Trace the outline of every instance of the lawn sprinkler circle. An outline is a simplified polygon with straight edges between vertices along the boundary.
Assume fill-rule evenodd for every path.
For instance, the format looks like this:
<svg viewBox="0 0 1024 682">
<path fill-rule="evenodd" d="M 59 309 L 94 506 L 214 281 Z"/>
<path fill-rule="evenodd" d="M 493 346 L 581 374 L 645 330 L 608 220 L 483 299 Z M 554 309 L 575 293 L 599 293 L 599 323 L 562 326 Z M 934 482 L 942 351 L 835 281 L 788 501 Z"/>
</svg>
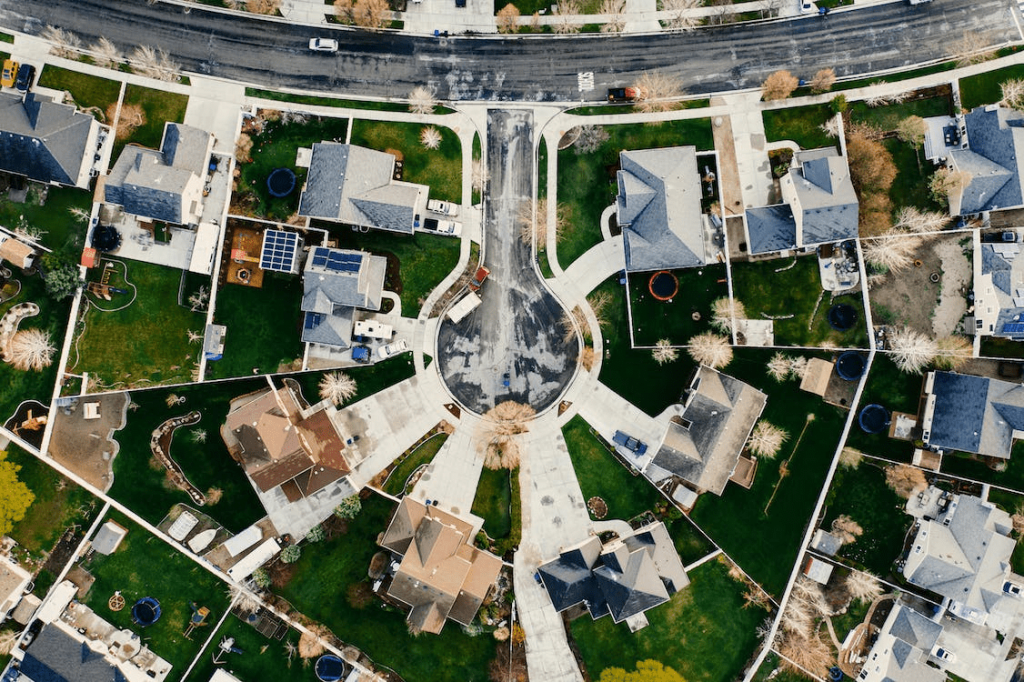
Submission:
<svg viewBox="0 0 1024 682">
<path fill-rule="evenodd" d="M 288 196 L 294 190 L 296 183 L 296 177 L 293 171 L 288 168 L 281 167 L 273 170 L 267 178 L 267 185 L 268 191 L 273 197 L 280 198 Z"/>
<path fill-rule="evenodd" d="M 132 618 L 133 622 L 141 627 L 147 627 L 157 622 L 161 615 L 161 610 L 159 601 L 152 597 L 144 597 L 136 602 L 131 611 Z"/>
<path fill-rule="evenodd" d="M 662 270 L 652 275 L 649 281 L 649 291 L 654 298 L 660 301 L 670 301 L 677 295 L 679 287 L 677 278 L 671 272 Z"/>
<path fill-rule="evenodd" d="M 863 356 L 859 353 L 855 351 L 848 351 L 841 354 L 837 360 L 836 365 L 836 371 L 840 378 L 846 381 L 854 381 L 860 378 L 864 373 L 866 366 L 866 362 Z"/>
<path fill-rule="evenodd" d="M 890 424 L 890 415 L 888 410 L 882 406 L 877 404 L 869 404 L 862 409 L 858 417 L 858 422 L 861 429 L 865 432 L 871 434 L 881 433 Z"/>
<path fill-rule="evenodd" d="M 339 657 L 329 654 L 325 654 L 318 659 L 315 665 L 315 671 L 317 678 L 323 682 L 335 682 L 341 679 L 345 671 L 345 667 L 343 662 Z"/>
<path fill-rule="evenodd" d="M 827 316 L 828 322 L 831 328 L 840 332 L 846 332 L 853 328 L 857 321 L 857 312 L 850 304 L 835 304 L 829 310 Z"/>
</svg>

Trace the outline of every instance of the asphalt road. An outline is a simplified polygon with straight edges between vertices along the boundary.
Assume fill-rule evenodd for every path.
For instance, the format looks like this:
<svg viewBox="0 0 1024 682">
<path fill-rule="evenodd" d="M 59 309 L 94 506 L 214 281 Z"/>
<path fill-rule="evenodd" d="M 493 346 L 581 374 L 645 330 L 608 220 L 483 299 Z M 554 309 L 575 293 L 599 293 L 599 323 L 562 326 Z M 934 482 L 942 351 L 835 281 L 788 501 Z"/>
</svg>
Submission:
<svg viewBox="0 0 1024 682">
<path fill-rule="evenodd" d="M 380 97 L 405 97 L 415 85 L 430 84 L 443 100 L 561 102 L 603 99 L 607 87 L 629 85 L 645 70 L 659 69 L 677 76 L 691 94 L 759 86 L 766 75 L 783 67 L 806 79 L 822 67 L 833 67 L 841 77 L 912 65 L 951 55 L 952 43 L 965 31 L 975 32 L 989 44 L 1021 41 L 1015 0 L 939 0 L 915 6 L 891 3 L 787 21 L 753 22 L 672 34 L 615 36 L 588 34 L 513 39 L 496 36 L 462 36 L 445 39 L 389 33 L 380 34 L 332 26 L 308 27 L 210 11 L 197 4 L 186 15 L 180 6 L 140 0 L 0 0 L 0 26 L 37 35 L 48 23 L 74 32 L 88 45 L 103 35 L 128 52 L 140 43 L 165 49 L 188 71 L 262 85 Z M 306 45 L 311 36 L 337 37 L 343 50 L 335 55 L 308 52 Z M 578 91 L 578 74 L 593 72 L 595 88 L 585 92 Z"/>
<path fill-rule="evenodd" d="M 456 325 L 445 317 L 439 329 L 437 353 L 441 374 L 449 390 L 464 407 L 482 414 L 499 403 L 509 400 L 531 405 L 538 412 L 555 402 L 573 376 L 579 349 L 577 337 L 565 340 L 562 331 L 563 309 L 542 283 L 532 264 L 532 246 L 520 239 L 517 216 L 522 206 L 527 205 L 533 195 L 533 115 L 527 111 L 489 110 L 487 140 L 490 191 L 484 222 L 485 264 L 491 272 L 481 291 L 482 304 Z M 504 387 L 504 374 L 509 373 L 509 387 Z"/>
</svg>

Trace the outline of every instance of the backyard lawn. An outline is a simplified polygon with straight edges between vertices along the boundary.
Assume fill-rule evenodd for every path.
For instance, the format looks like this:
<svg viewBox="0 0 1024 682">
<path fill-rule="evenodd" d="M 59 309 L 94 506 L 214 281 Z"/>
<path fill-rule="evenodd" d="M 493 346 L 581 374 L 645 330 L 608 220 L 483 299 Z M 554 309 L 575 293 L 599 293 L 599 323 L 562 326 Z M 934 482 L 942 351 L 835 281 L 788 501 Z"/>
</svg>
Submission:
<svg viewBox="0 0 1024 682">
<path fill-rule="evenodd" d="M 124 145 L 129 142 L 153 149 L 159 149 L 166 122 L 183 123 L 188 100 L 186 95 L 129 84 L 126 88 L 122 107 L 128 105 L 140 105 L 145 115 L 145 122 L 133 131 L 127 139 L 116 141 L 112 158 L 115 162 L 119 158 L 120 152 Z"/>
<path fill-rule="evenodd" d="M 426 127 L 420 124 L 362 120 L 355 120 L 350 143 L 395 154 L 403 160 L 404 168 L 403 181 L 428 185 L 431 198 L 462 203 L 462 148 L 458 135 L 447 126 L 434 126 L 441 132 L 442 140 L 438 150 L 430 150 L 424 147 L 420 140 L 421 131 Z"/>
<path fill-rule="evenodd" d="M 1013 358 L 1017 359 L 1024 358 L 1024 345 L 1019 342 L 1008 339 L 989 336 L 984 336 L 981 341 L 980 354 L 981 357 L 995 358 Z"/>
<path fill-rule="evenodd" d="M 241 680 L 288 682 L 308 681 L 313 682 L 317 679 L 314 669 L 295 654 L 289 656 L 286 643 L 298 646 L 299 632 L 290 629 L 283 640 L 269 639 L 261 634 L 253 627 L 230 614 L 227 619 L 214 635 L 211 646 L 200 656 L 188 678 L 197 682 L 209 680 L 216 669 L 220 668 L 228 671 Z M 214 665 L 213 657 L 217 650 L 216 644 L 225 636 L 234 638 L 235 646 L 243 650 L 242 654 L 219 654 L 223 665 Z M 204 628 L 201 637 L 209 637 L 209 628 Z"/>
<path fill-rule="evenodd" d="M 900 371 L 886 353 L 877 353 L 870 370 L 860 403 L 860 408 L 872 404 L 880 404 L 891 412 L 919 413 L 919 405 L 924 377 L 919 374 L 911 374 Z M 914 445 L 910 441 L 891 439 L 886 433 L 868 434 L 857 425 L 853 424 L 846 444 L 868 454 L 904 462 L 911 463 Z"/>
<path fill-rule="evenodd" d="M 35 399 L 49 406 L 56 380 L 61 347 L 64 341 L 70 310 L 70 298 L 58 302 L 47 295 L 43 281 L 38 275 L 28 276 L 16 268 L 11 268 L 14 276 L 4 289 L 12 292 L 17 288 L 14 282 L 19 282 L 21 286 L 19 293 L 0 305 L 0 317 L 15 305 L 26 302 L 34 302 L 40 307 L 39 315 L 23 319 L 18 330 L 43 329 L 49 333 L 50 341 L 55 349 L 50 365 L 41 371 L 16 369 L 10 364 L 0 361 L 0 418 L 0 424 L 5 423 L 14 413 L 20 403 L 25 400 Z"/>
<path fill-rule="evenodd" d="M 649 124 L 610 125 L 604 127 L 610 137 L 596 151 L 579 155 L 573 147 L 558 152 L 557 201 L 567 214 L 558 247 L 557 260 L 564 269 L 602 239 L 600 220 L 603 210 L 614 202 L 617 191 L 615 172 L 618 168 L 620 151 L 689 145 L 695 146 L 699 152 L 713 149 L 713 138 L 709 119 L 692 119 Z"/>
<path fill-rule="evenodd" d="M 667 603 L 646 612 L 650 625 L 633 634 L 624 623 L 616 624 L 607 616 L 594 622 L 587 613 L 571 622 L 571 632 L 591 679 L 597 680 L 604 668 L 615 667 L 633 671 L 638 661 L 653 659 L 676 670 L 688 682 L 731 682 L 739 677 L 747 661 L 759 643 L 755 630 L 766 614 L 762 609 L 744 607 L 744 585 L 729 577 L 727 567 L 720 561 L 709 561 L 688 574 L 692 583 Z"/>
<path fill-rule="evenodd" d="M 816 257 L 809 256 L 793 259 L 779 259 L 749 263 L 735 263 L 732 268 L 733 290 L 735 299 L 743 303 L 749 319 L 763 319 L 766 315 L 775 318 L 774 327 L 776 345 L 821 346 L 827 341 L 840 348 L 866 348 L 868 344 L 866 319 L 860 290 L 834 298 L 822 290 Z M 857 313 L 857 325 L 847 332 L 834 331 L 829 325 L 827 315 L 831 305 L 840 303 L 849 304 Z"/>
<path fill-rule="evenodd" d="M 728 297 L 727 273 L 724 263 L 700 268 L 693 268 L 671 271 L 679 282 L 679 294 L 669 301 L 658 300 L 650 293 L 649 284 L 652 273 L 632 273 L 628 275 L 632 321 L 633 344 L 638 347 L 653 347 L 660 339 L 668 339 L 673 346 L 685 345 L 691 337 L 711 329 L 712 305 L 716 299 Z"/>
<path fill-rule="evenodd" d="M 765 349 L 737 348 L 733 362 L 723 371 L 767 393 L 768 399 L 762 418 L 788 432 L 789 439 L 774 459 L 760 458 L 754 484 L 749 491 L 735 485 L 727 486 L 721 498 L 707 493 L 699 498 L 691 517 L 713 540 L 770 593 L 777 597 L 781 595 L 794 564 L 800 544 L 836 449 L 847 413 L 824 403 L 820 397 L 800 390 L 797 381 L 776 382 L 767 376 L 767 363 L 774 351 Z"/>
<path fill-rule="evenodd" d="M 833 115 L 828 104 L 821 104 L 801 107 L 790 107 L 763 111 L 763 118 L 767 142 L 790 140 L 796 143 L 802 150 L 815 149 L 823 147 L 834 147 L 837 142 L 836 138 L 827 136 L 820 127 Z"/>
<path fill-rule="evenodd" d="M 871 107 L 862 101 L 851 103 L 848 110 L 851 121 L 865 123 L 883 131 L 895 131 L 900 122 L 910 116 L 918 116 L 924 118 L 947 115 L 952 115 L 952 102 L 950 96 L 938 96 L 921 99 L 917 99 L 895 104 Z"/>
<path fill-rule="evenodd" d="M 490 469 L 485 467 L 481 473 L 471 511 L 472 514 L 479 516 L 484 520 L 483 529 L 491 539 L 499 539 L 507 537 L 512 529 L 511 506 L 511 480 L 510 471 L 506 469 Z"/>
<path fill-rule="evenodd" d="M 87 191 L 75 188 L 49 186 L 45 187 L 36 183 L 28 183 L 29 190 L 27 200 L 23 203 L 14 203 L 7 198 L 6 192 L 0 192 L 0 224 L 13 229 L 23 222 L 26 227 L 34 229 L 40 233 L 39 241 L 45 246 L 78 262 L 83 246 L 89 218 L 80 219 L 72 215 L 71 209 L 79 209 L 89 213 L 92 203 L 92 195 Z"/>
<path fill-rule="evenodd" d="M 938 166 L 925 159 L 923 150 L 919 151 L 910 145 L 895 138 L 889 138 L 881 142 L 891 154 L 897 169 L 897 174 L 889 191 L 890 200 L 894 207 L 912 206 L 928 211 L 948 212 L 940 204 L 933 199 L 928 186 Z"/>
<path fill-rule="evenodd" d="M 107 119 L 107 109 L 118 101 L 121 86 L 120 82 L 78 72 L 47 64 L 39 75 L 38 84 L 44 87 L 70 92 L 77 106 L 84 111 L 95 107 L 98 111 L 87 111 L 95 116 L 98 120 L 109 125 L 114 121 Z"/>
<path fill-rule="evenodd" d="M 959 79 L 962 106 L 969 110 L 979 106 L 999 102 L 1002 98 L 1000 84 L 1008 80 L 1024 78 L 1024 65 L 1015 65 Z"/>
<path fill-rule="evenodd" d="M 408 492 L 407 482 L 415 471 L 431 462 L 448 438 L 448 435 L 442 432 L 434 435 L 418 446 L 415 450 L 404 457 L 391 473 L 382 487 L 385 492 L 395 496 L 400 496 Z"/>
<path fill-rule="evenodd" d="M 126 427 L 114 435 L 121 449 L 113 464 L 114 481 L 110 495 L 156 526 L 176 503 L 194 504 L 187 494 L 166 484 L 165 469 L 154 465 L 149 444 L 152 431 L 166 420 L 195 410 L 201 412 L 201 422 L 175 430 L 170 452 L 191 482 L 204 493 L 214 487 L 223 491 L 223 498 L 216 504 L 207 503 L 201 510 L 211 515 L 233 533 L 239 532 L 264 516 L 265 512 L 243 470 L 229 455 L 219 432 L 228 412 L 231 399 L 266 387 L 266 381 L 261 378 L 248 381 L 213 383 L 181 387 L 172 391 L 164 390 L 133 391 L 130 398 L 140 407 L 129 409 Z M 169 408 L 166 403 L 170 394 L 185 398 L 184 402 Z M 195 442 L 195 432 L 206 432 L 206 443 Z"/>
<path fill-rule="evenodd" d="M 406 353 L 383 362 L 368 366 L 347 368 L 343 371 L 357 382 L 357 393 L 345 404 L 350 405 L 414 376 L 415 370 L 412 354 Z M 311 403 L 319 401 L 319 383 L 324 373 L 317 370 L 288 375 L 300 384 L 304 397 Z"/>
<path fill-rule="evenodd" d="M 328 626 L 338 637 L 362 650 L 376 663 L 393 668 L 406 682 L 485 682 L 488 678 L 487 667 L 495 652 L 495 640 L 487 633 L 474 637 L 468 636 L 456 625 L 448 623 L 440 635 L 410 636 L 403 612 L 391 607 L 384 607 L 376 596 L 362 597 L 361 592 L 369 588 L 367 571 L 371 558 L 379 549 L 376 537 L 385 530 L 394 506 L 392 502 L 378 495 L 363 500 L 361 513 L 346 525 L 346 532 L 334 539 L 305 546 L 288 583 L 278 593 L 305 615 Z"/>
<path fill-rule="evenodd" d="M 100 301 L 91 296 L 85 314 L 84 330 L 80 331 L 70 355 L 68 369 L 77 373 L 87 371 L 101 381 L 104 388 L 130 388 L 165 383 L 182 383 L 190 381 L 201 350 L 199 344 L 189 344 L 187 331 L 203 332 L 206 316 L 178 303 L 178 291 L 182 274 L 181 270 L 135 261 L 121 261 L 104 258 L 103 263 L 116 263 L 110 283 L 133 293 L 115 295 L 114 301 Z M 90 280 L 99 280 L 101 268 L 91 272 Z M 122 272 L 127 267 L 127 285 Z"/>
<path fill-rule="evenodd" d="M 179 680 L 205 640 L 202 634 L 189 640 L 182 635 L 191 616 L 190 601 L 210 609 L 209 621 L 215 622 L 222 616 L 229 603 L 226 585 L 183 554 L 118 513 L 111 513 L 109 517 L 130 530 L 117 551 L 109 557 L 94 553 L 81 565 L 96 578 L 84 602 L 98 615 L 119 628 L 129 628 L 140 634 L 153 651 L 174 666 L 167 680 Z M 160 601 L 162 615 L 158 621 L 144 630 L 132 623 L 131 606 L 139 599 L 148 596 Z M 124 596 L 127 606 L 119 611 L 111 611 L 107 602 L 117 590 Z"/>
<path fill-rule="evenodd" d="M 1009 461 L 1004 464 L 1000 462 L 1000 466 L 1005 466 L 1004 470 L 998 471 L 970 455 L 956 452 L 945 455 L 942 460 L 941 473 L 953 476 L 964 477 L 983 482 L 1005 487 L 1020 493 L 1024 493 L 1024 441 L 1020 440 L 1014 442 Z"/>
<path fill-rule="evenodd" d="M 207 378 L 217 378 L 251 375 L 256 367 L 262 373 L 278 372 L 281 366 L 302 358 L 301 325 L 302 315 L 300 306 L 304 288 L 299 277 L 266 271 L 263 280 L 263 285 L 260 289 L 234 284 L 226 284 L 218 291 L 215 313 L 215 322 L 227 326 L 223 359 L 207 363 Z"/>
</svg>

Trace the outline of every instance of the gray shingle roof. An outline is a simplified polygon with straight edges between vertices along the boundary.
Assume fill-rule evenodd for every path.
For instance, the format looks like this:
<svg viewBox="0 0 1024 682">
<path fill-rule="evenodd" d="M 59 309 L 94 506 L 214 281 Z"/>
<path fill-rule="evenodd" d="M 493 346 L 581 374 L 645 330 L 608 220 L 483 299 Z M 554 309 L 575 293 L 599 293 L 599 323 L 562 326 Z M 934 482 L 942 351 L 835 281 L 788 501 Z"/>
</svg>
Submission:
<svg viewBox="0 0 1024 682">
<path fill-rule="evenodd" d="M 314 247 L 306 261 L 303 277 L 304 293 L 300 308 L 305 314 L 301 341 L 346 348 L 350 345 L 355 308 L 380 310 L 387 263 L 386 258 L 356 251 Z M 349 257 L 345 270 L 337 270 L 322 264 L 323 258 L 331 255 Z"/>
<path fill-rule="evenodd" d="M 640 271 L 693 267 L 706 264 L 707 258 L 700 201 L 701 189 L 694 146 L 621 152 L 618 176 L 617 221 L 623 232 L 627 271 Z"/>
<path fill-rule="evenodd" d="M 994 106 L 976 108 L 964 116 L 967 132 L 969 150 L 953 150 L 949 155 L 956 169 L 969 171 L 972 177 L 959 202 L 959 211 L 955 205 L 950 208 L 961 215 L 1002 208 L 1021 206 L 1024 201 L 1024 114 L 1011 109 Z"/>
<path fill-rule="evenodd" d="M 344 349 L 349 347 L 352 335 L 354 308 L 339 308 L 337 312 L 325 313 L 306 312 L 303 319 L 302 342 L 314 343 L 336 347 Z"/>
<path fill-rule="evenodd" d="M 749 238 L 748 251 L 753 254 L 771 253 L 796 248 L 796 224 L 791 207 L 787 203 L 770 206 L 745 209 Z"/>
<path fill-rule="evenodd" d="M 798 240 L 801 247 L 858 237 L 858 200 L 852 184 L 847 161 L 833 147 L 796 153 L 795 160 L 801 168 L 791 170 L 790 175 L 798 203 L 793 209 L 801 212 L 802 220 L 801 233 Z"/>
<path fill-rule="evenodd" d="M 40 182 L 76 185 L 83 166 L 91 164 L 93 149 L 86 149 L 95 120 L 90 116 L 79 113 L 72 107 L 37 98 L 32 92 L 23 99 L 19 96 L 0 93 L 0 170 L 24 176 Z"/>
<path fill-rule="evenodd" d="M 930 432 L 926 444 L 943 450 L 966 452 L 1009 459 L 1014 430 L 1024 430 L 1024 389 L 1021 385 L 994 379 L 944 372 L 934 372 L 932 388 L 934 403 Z"/>
<path fill-rule="evenodd" d="M 52 625 L 46 625 L 29 647 L 21 664 L 20 669 L 22 674 L 35 682 L 125 682 L 125 678 L 119 670 L 106 662 L 101 654 L 93 651 L 84 643 L 79 642 Z"/>
</svg>

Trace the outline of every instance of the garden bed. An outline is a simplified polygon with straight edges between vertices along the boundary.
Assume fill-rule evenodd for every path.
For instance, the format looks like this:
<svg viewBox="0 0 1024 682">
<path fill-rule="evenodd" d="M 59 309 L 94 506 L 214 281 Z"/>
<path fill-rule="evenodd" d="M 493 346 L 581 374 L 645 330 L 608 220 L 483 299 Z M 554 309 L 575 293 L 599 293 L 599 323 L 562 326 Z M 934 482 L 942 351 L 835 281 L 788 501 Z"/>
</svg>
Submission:
<svg viewBox="0 0 1024 682">
<path fill-rule="evenodd" d="M 397 496 L 409 493 L 411 488 L 408 484 L 411 476 L 419 469 L 430 464 L 448 438 L 448 434 L 441 432 L 433 435 L 428 438 L 411 452 L 404 456 L 398 464 L 390 473 L 382 488 L 386 493 Z"/>
</svg>

